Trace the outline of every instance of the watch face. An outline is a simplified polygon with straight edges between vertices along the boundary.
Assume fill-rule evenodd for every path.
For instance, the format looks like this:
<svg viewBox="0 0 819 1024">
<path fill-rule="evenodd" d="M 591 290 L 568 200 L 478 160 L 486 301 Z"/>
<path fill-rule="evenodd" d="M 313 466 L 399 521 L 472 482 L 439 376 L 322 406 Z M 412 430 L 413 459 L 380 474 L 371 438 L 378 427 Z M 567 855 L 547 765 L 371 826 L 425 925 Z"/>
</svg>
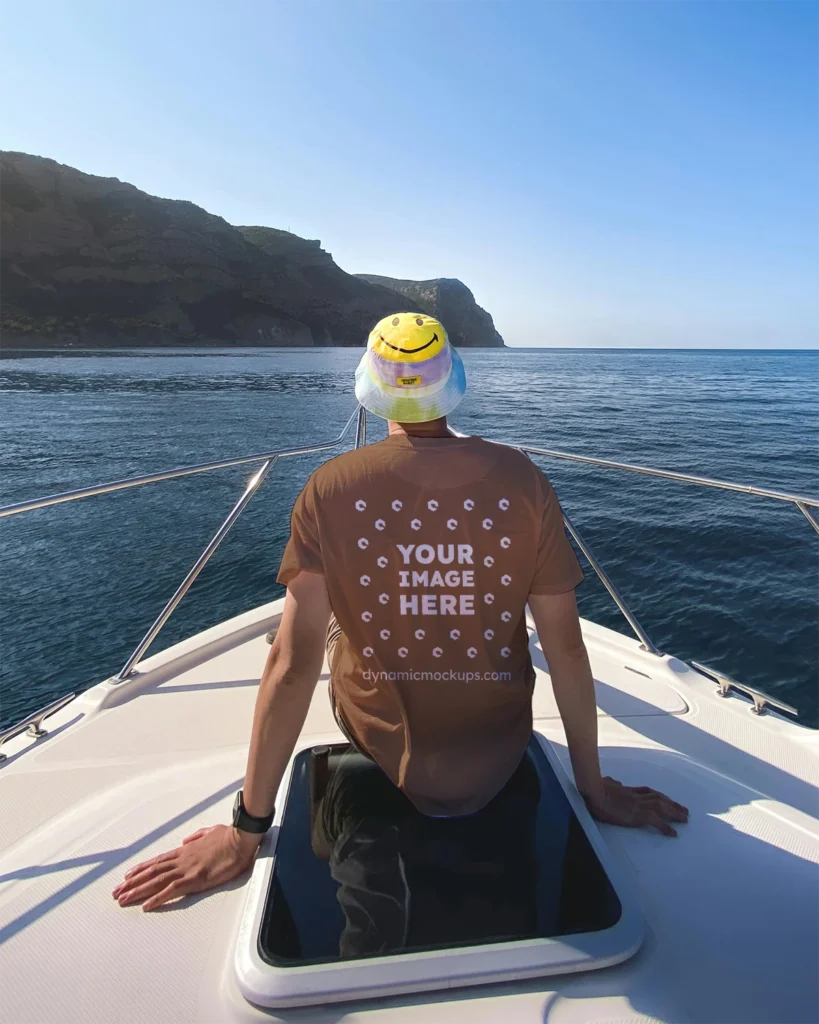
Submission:
<svg viewBox="0 0 819 1024">
<path fill-rule="evenodd" d="M 235 826 L 237 819 L 240 814 L 242 805 L 242 792 L 243 791 L 239 790 L 236 795 L 233 808 L 233 822 Z"/>
</svg>

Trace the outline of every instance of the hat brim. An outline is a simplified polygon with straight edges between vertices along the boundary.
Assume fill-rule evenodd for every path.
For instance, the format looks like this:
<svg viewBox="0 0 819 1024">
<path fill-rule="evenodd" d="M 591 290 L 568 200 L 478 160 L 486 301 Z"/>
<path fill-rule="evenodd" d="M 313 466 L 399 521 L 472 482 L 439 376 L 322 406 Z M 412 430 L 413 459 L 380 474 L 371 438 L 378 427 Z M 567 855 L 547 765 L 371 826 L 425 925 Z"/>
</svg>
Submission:
<svg viewBox="0 0 819 1024">
<path fill-rule="evenodd" d="M 446 416 L 456 408 L 463 398 L 466 391 L 466 378 L 462 360 L 454 348 L 450 347 L 452 361 L 451 372 L 444 387 L 434 394 L 425 396 L 413 396 L 412 389 L 407 388 L 405 395 L 397 396 L 385 393 L 370 373 L 367 351 L 362 357 L 356 370 L 355 394 L 360 404 L 368 411 L 381 418 L 401 423 L 427 422 Z"/>
</svg>

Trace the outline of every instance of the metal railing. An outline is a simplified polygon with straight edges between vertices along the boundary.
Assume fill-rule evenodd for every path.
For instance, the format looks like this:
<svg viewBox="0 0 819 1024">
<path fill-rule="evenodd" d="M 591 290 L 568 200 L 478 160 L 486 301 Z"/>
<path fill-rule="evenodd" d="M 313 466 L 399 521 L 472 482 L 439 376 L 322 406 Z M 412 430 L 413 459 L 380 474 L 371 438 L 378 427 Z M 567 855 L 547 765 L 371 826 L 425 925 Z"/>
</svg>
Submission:
<svg viewBox="0 0 819 1024">
<path fill-rule="evenodd" d="M 718 684 L 717 694 L 722 697 L 728 697 L 733 692 L 749 697 L 752 701 L 751 712 L 757 715 L 763 715 L 768 705 L 776 710 L 798 717 L 798 712 L 796 708 L 753 687 L 746 684 L 740 683 L 721 671 L 692 660 L 690 663 L 692 667 Z"/>
<path fill-rule="evenodd" d="M 532 446 L 522 445 L 517 447 L 528 454 L 535 454 L 590 465 L 601 468 L 612 468 L 679 482 L 755 495 L 793 504 L 802 512 L 815 531 L 819 534 L 819 523 L 810 512 L 810 508 L 819 508 L 819 499 L 810 498 L 770 489 L 716 479 L 623 463 L 549 449 L 537 448 Z"/>
<path fill-rule="evenodd" d="M 38 711 L 24 718 L 14 725 L 0 732 L 0 748 L 8 740 L 12 739 L 25 732 L 30 736 L 36 739 L 46 735 L 47 731 L 42 728 L 42 721 L 72 701 L 77 694 L 70 693 L 54 701 Z M 7 755 L 0 750 L 0 764 L 7 759 Z"/>
<path fill-rule="evenodd" d="M 546 456 L 596 467 L 617 469 L 663 479 L 763 497 L 793 504 L 803 514 L 818 535 L 819 523 L 810 510 L 819 507 L 819 499 L 733 482 L 630 464 L 526 445 L 518 445 L 519 450 L 528 455 Z M 644 650 L 656 655 L 663 654 L 653 643 L 575 526 L 564 512 L 563 517 L 564 523 L 569 532 L 640 641 Z M 794 708 L 731 679 L 729 687 L 721 687 L 721 696 L 727 696 L 732 689 L 753 697 L 755 713 L 762 713 L 766 703 L 792 714 L 797 714 Z M 713 678 L 730 679 L 717 671 L 692 663 L 699 670 L 710 672 Z"/>
<path fill-rule="evenodd" d="M 342 444 L 355 420 L 355 448 L 366 444 L 367 428 L 365 409 L 359 406 L 352 414 L 337 437 L 329 441 L 277 450 L 110 482 L 0 507 L 0 519 L 94 496 L 231 467 L 262 462 L 262 466 L 247 483 L 241 496 L 115 678 L 114 682 L 122 682 L 131 676 L 139 662 L 280 458 L 284 458 L 333 450 Z M 750 494 L 793 504 L 803 514 L 815 531 L 819 534 L 819 523 L 810 509 L 819 508 L 819 499 L 753 486 L 525 445 L 514 445 L 528 455 L 546 456 L 603 468 L 611 468 L 679 482 Z M 626 619 L 645 650 L 657 656 L 661 653 L 640 624 L 574 524 L 564 512 L 565 526 Z M 693 663 L 695 667 L 719 681 L 724 696 L 732 689 L 751 695 L 755 710 L 760 711 L 768 704 L 792 713 L 794 709 L 750 687 L 739 684 L 715 670 Z M 45 734 L 39 725 L 44 718 L 58 710 L 73 698 L 72 694 L 57 701 L 0 734 L 0 744 L 27 730 L 34 737 Z"/>
<path fill-rule="evenodd" d="M 337 437 L 327 442 L 281 449 L 257 455 L 192 466 L 83 488 L 42 498 L 0 507 L 0 518 L 11 516 L 85 498 L 158 482 L 240 465 L 262 462 L 262 466 L 248 482 L 241 496 L 149 629 L 113 680 L 120 683 L 132 675 L 136 666 L 190 588 L 197 577 L 209 561 L 279 459 L 330 450 L 342 444 L 354 420 L 357 420 L 356 447 L 367 434 L 362 410 L 359 406 L 351 415 Z"/>
<path fill-rule="evenodd" d="M 284 458 L 329 450 L 338 447 L 346 436 L 353 422 L 359 415 L 358 408 L 351 415 L 339 435 L 333 440 L 316 444 L 275 450 L 255 455 L 179 468 L 163 472 L 110 482 L 0 507 L 0 518 L 7 517 L 89 497 L 154 483 L 241 465 L 247 465 L 277 458 Z"/>
<path fill-rule="evenodd" d="M 625 602 L 622 596 L 579 532 L 564 511 L 563 520 L 565 525 L 575 542 L 582 552 L 640 641 L 643 648 L 650 653 L 661 657 L 663 653 L 656 647 Z"/>
</svg>

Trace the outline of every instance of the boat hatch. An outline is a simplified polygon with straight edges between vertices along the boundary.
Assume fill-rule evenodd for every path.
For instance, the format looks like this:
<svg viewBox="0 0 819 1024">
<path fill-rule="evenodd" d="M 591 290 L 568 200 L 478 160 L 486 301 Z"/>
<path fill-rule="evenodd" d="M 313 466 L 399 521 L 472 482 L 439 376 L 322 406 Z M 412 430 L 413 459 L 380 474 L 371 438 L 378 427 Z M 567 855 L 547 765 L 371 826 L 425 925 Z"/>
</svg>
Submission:
<svg viewBox="0 0 819 1024">
<path fill-rule="evenodd" d="M 641 942 L 641 920 L 581 802 L 569 797 L 561 782 L 562 772 L 541 737 L 534 737 L 520 767 L 508 785 L 484 810 L 464 818 L 427 818 L 415 811 L 373 764 L 346 744 L 303 749 L 295 757 L 280 825 L 259 857 L 250 887 L 236 958 L 239 985 L 250 1002 L 272 1007 L 294 1006 L 594 969 L 622 961 L 634 953 Z"/>
</svg>

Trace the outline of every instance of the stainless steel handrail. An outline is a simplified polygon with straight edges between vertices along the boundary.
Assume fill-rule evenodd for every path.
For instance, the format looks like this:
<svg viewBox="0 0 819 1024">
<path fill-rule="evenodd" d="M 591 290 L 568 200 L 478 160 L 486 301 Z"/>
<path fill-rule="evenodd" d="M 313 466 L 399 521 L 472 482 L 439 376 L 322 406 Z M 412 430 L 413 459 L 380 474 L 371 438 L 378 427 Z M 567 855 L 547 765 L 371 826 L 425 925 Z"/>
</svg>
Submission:
<svg viewBox="0 0 819 1024">
<path fill-rule="evenodd" d="M 356 425 L 355 446 L 356 450 L 366 444 L 367 429 L 366 412 L 363 406 L 359 406 L 358 415 Z"/>
<path fill-rule="evenodd" d="M 643 648 L 651 654 L 662 656 L 662 652 L 656 647 L 627 605 L 616 587 L 564 511 L 563 516 L 564 524 L 609 593 L 641 642 Z"/>
<path fill-rule="evenodd" d="M 340 434 L 333 440 L 311 445 L 280 449 L 256 455 L 185 467 L 148 475 L 120 480 L 4 506 L 0 506 L 0 518 L 6 517 L 88 497 L 205 472 L 258 462 L 262 462 L 275 458 L 284 458 L 328 450 L 336 447 L 344 440 L 354 420 L 358 415 L 358 407 L 349 418 Z"/>
<path fill-rule="evenodd" d="M 263 465 L 248 482 L 241 496 L 122 668 L 112 681 L 116 683 L 123 682 L 133 674 L 136 665 L 152 643 L 261 485 L 279 458 L 312 453 L 332 449 L 341 444 L 356 419 L 356 448 L 366 441 L 366 417 L 363 408 L 359 406 L 351 414 L 338 436 L 329 442 L 283 449 L 261 455 L 245 457 L 183 468 L 150 475 L 107 483 L 0 508 L 0 518 L 101 494 L 198 473 L 261 461 Z M 58 701 L 53 710 L 61 705 Z M 27 719 L 22 728 L 29 724 Z"/>
<path fill-rule="evenodd" d="M 278 455 L 266 461 L 248 483 L 242 495 L 165 606 L 113 681 L 122 682 L 134 672 L 134 667 L 154 640 L 202 570 L 215 552 L 277 461 Z"/>
<path fill-rule="evenodd" d="M 356 421 L 355 448 L 366 444 L 367 429 L 366 412 L 360 405 L 350 416 L 337 438 L 327 442 L 187 467 L 108 483 L 0 507 L 0 518 L 110 492 L 214 470 L 261 461 L 265 464 L 248 483 L 242 495 L 115 679 L 119 683 L 133 674 L 134 667 L 158 634 L 279 458 L 324 451 L 337 447 L 345 438 L 354 420 Z M 523 453 L 557 458 L 603 468 L 613 468 L 660 478 L 759 496 L 792 503 L 803 513 L 818 534 L 819 524 L 809 508 L 819 508 L 819 500 L 754 486 L 641 466 L 526 445 L 515 445 Z M 660 654 L 570 519 L 564 514 L 566 527 L 647 651 Z"/>
<path fill-rule="evenodd" d="M 608 592 L 640 641 L 643 649 L 652 654 L 662 656 L 663 652 L 658 649 L 627 605 L 624 599 L 580 533 L 564 510 L 562 510 L 563 521 L 570 534 L 594 570 Z M 520 449 L 531 460 L 531 455 L 524 449 Z"/>
<path fill-rule="evenodd" d="M 43 720 L 59 710 L 73 700 L 76 694 L 72 692 L 58 699 L 37 711 L 27 716 L 14 725 L 0 732 L 0 748 L 7 741 L 25 732 L 33 738 L 39 738 L 45 735 L 47 731 L 41 727 Z M 7 759 L 7 755 L 0 751 L 0 764 Z"/>
<path fill-rule="evenodd" d="M 819 523 L 808 507 L 819 507 L 819 500 L 768 489 L 726 481 L 623 463 L 549 449 L 538 448 L 530 445 L 515 446 L 528 456 L 536 455 L 552 457 L 602 468 L 613 468 L 669 480 L 760 496 L 791 503 L 802 512 L 815 531 L 819 534 Z M 564 511 L 563 519 L 566 527 L 641 642 L 644 649 L 654 654 L 661 654 L 646 633 L 605 571 Z M 772 704 L 778 703 L 762 693 L 731 681 L 732 685 L 751 696 L 757 713 L 762 713 L 758 701 L 763 698 Z M 792 707 L 779 703 L 783 710 L 796 714 Z"/>
<path fill-rule="evenodd" d="M 291 454 L 303 454 L 334 447 L 341 443 L 348 432 L 354 419 L 356 423 L 355 448 L 366 442 L 366 412 L 360 405 L 349 418 L 338 437 L 328 445 L 291 450 L 271 455 L 257 472 L 248 482 L 242 495 L 174 593 L 113 681 L 117 683 L 124 681 L 132 675 L 136 666 L 192 585 L 263 482 L 280 457 Z M 222 468 L 222 464 L 214 465 L 210 468 Z"/>
<path fill-rule="evenodd" d="M 692 660 L 689 664 L 698 671 L 711 679 L 718 684 L 717 694 L 722 697 L 728 697 L 732 691 L 748 696 L 752 701 L 751 712 L 758 715 L 764 714 L 767 706 L 794 716 L 798 716 L 798 710 L 792 706 L 757 689 L 746 684 L 740 683 L 721 671 Z"/>
<path fill-rule="evenodd" d="M 801 500 L 795 502 L 796 505 L 806 518 L 815 531 L 819 534 L 819 523 L 810 510 Z"/>
<path fill-rule="evenodd" d="M 538 448 L 526 445 L 514 445 L 524 452 L 577 462 L 603 468 L 613 468 L 680 482 L 691 483 L 709 487 L 756 495 L 795 504 L 819 508 L 819 498 L 811 498 L 765 488 L 759 488 L 754 486 L 675 472 L 574 454 L 555 450 Z"/>
</svg>

